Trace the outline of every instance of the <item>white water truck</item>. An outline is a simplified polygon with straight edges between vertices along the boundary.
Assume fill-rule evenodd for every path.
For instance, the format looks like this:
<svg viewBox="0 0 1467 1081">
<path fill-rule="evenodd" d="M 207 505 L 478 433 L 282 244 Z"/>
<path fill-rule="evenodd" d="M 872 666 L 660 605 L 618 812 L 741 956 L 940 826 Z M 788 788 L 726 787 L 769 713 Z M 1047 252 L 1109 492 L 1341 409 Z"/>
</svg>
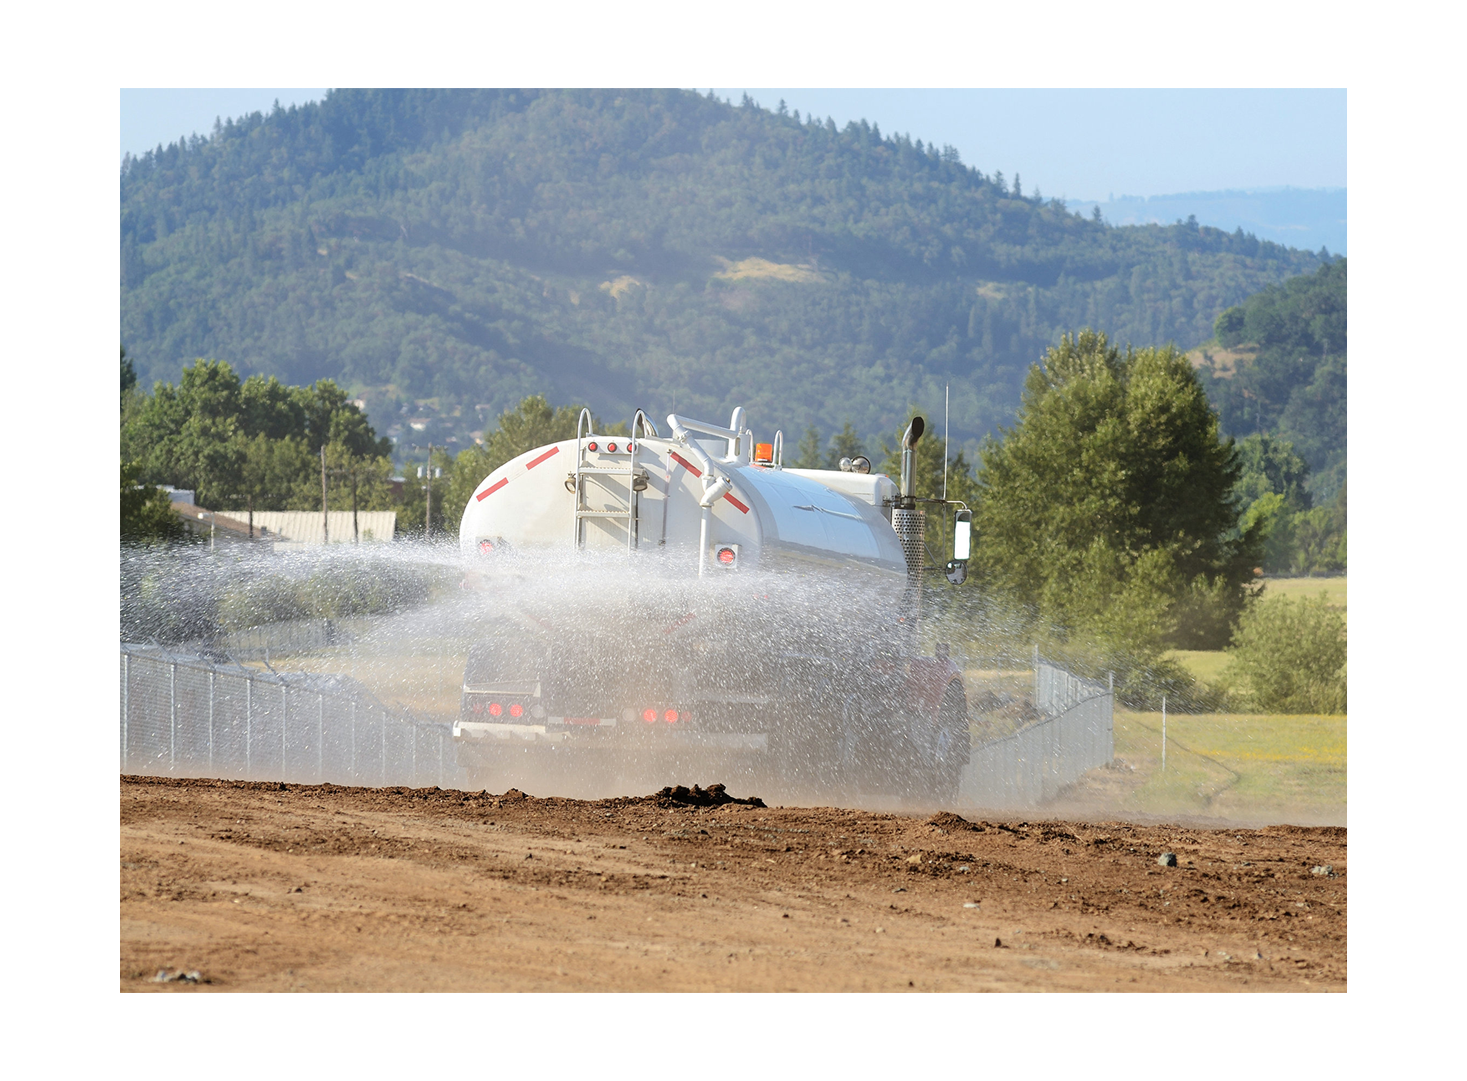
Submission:
<svg viewBox="0 0 1467 1081">
<path fill-rule="evenodd" d="M 460 760 L 477 783 L 516 784 L 531 761 L 573 763 L 580 770 L 615 771 L 614 761 L 660 764 L 671 758 L 753 761 L 758 774 L 805 793 L 858 790 L 917 798 L 953 796 L 970 751 L 967 699 L 961 675 L 941 645 L 920 656 L 923 577 L 941 569 L 956 584 L 967 572 L 971 514 L 962 503 L 915 498 L 910 463 L 925 422 L 916 416 L 903 436 L 901 479 L 874 472 L 865 457 L 842 461 L 839 471 L 784 468 L 782 435 L 757 443 L 739 407 L 725 427 L 670 414 L 666 437 L 638 409 L 628 437 L 594 433 L 589 411 L 582 411 L 576 438 L 534 448 L 499 467 L 479 484 L 463 512 L 459 540 L 466 559 L 490 572 L 580 564 L 587 587 L 572 606 L 519 604 L 469 655 L 454 734 Z M 955 511 L 954 555 L 943 568 L 927 565 L 923 502 Z"/>
</svg>

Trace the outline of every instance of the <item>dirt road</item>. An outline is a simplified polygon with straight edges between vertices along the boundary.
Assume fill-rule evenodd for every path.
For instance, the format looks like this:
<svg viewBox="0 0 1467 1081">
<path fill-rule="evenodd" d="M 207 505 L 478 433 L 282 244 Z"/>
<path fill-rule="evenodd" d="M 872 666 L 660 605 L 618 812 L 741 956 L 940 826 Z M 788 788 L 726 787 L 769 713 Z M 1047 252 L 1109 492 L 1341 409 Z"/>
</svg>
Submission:
<svg viewBox="0 0 1467 1081">
<path fill-rule="evenodd" d="M 456 792 L 123 777 L 121 785 L 121 988 L 129 991 L 286 990 L 963 991 L 1000 990 L 1344 990 L 1346 985 L 1346 831 L 1342 828 L 1209 829 L 1096 822 L 967 821 L 949 814 L 908 816 L 844 809 L 689 805 L 667 796 L 585 802 Z M 199 972 L 202 982 L 153 982 L 158 970 Z M 1177 867 L 1158 865 L 1163 852 L 1175 853 Z"/>
</svg>

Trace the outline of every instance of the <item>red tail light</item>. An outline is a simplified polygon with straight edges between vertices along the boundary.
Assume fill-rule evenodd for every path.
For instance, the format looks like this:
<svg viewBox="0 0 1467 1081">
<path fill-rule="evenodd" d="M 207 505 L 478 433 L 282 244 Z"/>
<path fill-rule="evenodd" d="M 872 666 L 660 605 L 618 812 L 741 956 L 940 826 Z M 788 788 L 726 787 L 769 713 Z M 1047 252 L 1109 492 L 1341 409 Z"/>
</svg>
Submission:
<svg viewBox="0 0 1467 1081">
<path fill-rule="evenodd" d="M 679 718 L 679 713 L 675 710 L 670 709 L 665 712 L 663 718 L 666 723 L 675 723 Z"/>
<path fill-rule="evenodd" d="M 646 708 L 642 714 L 642 718 L 645 722 L 650 724 L 655 722 L 657 718 L 657 711 L 652 708 Z"/>
<path fill-rule="evenodd" d="M 509 708 L 509 712 L 511 716 L 516 718 L 521 717 L 524 711 L 522 704 L 514 703 Z"/>
<path fill-rule="evenodd" d="M 587 449 L 594 452 L 599 450 L 599 443 L 595 441 L 592 441 L 587 444 Z"/>
<path fill-rule="evenodd" d="M 488 712 L 493 716 L 500 716 L 502 712 L 502 708 L 501 704 L 494 702 L 489 705 Z"/>
<path fill-rule="evenodd" d="M 616 453 L 618 450 L 618 445 L 614 442 L 609 443 L 607 448 L 610 453 Z"/>
</svg>

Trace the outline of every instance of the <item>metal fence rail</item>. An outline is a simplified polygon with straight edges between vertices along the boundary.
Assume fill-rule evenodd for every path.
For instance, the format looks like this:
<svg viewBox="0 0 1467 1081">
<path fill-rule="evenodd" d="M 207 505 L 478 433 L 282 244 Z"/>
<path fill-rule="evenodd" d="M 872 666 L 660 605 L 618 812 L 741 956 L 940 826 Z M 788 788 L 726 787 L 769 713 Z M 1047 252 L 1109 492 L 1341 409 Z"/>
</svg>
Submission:
<svg viewBox="0 0 1467 1081">
<path fill-rule="evenodd" d="M 960 789 L 962 800 L 971 805 L 994 809 L 1032 807 L 1055 797 L 1064 787 L 1077 781 L 1088 770 L 1111 762 L 1114 756 L 1113 711 L 1115 694 L 1109 686 L 1075 676 L 1035 655 L 1035 704 L 1048 717 L 999 739 L 974 747 Z"/>
<path fill-rule="evenodd" d="M 465 778 L 456 761 L 450 725 L 426 723 L 382 704 L 360 684 L 345 677 L 259 671 L 153 647 L 124 644 L 121 648 L 120 760 L 122 773 L 378 786 L 461 788 Z"/>
</svg>

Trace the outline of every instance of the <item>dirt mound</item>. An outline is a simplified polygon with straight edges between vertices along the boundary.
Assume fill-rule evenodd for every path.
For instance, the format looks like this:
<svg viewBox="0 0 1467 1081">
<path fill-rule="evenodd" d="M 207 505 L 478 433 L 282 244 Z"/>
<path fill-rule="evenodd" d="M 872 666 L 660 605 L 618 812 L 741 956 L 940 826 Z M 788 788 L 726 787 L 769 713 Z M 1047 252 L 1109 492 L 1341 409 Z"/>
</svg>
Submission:
<svg viewBox="0 0 1467 1081">
<path fill-rule="evenodd" d="M 713 807 L 735 804 L 759 808 L 767 806 L 759 797 L 737 798 L 727 794 L 725 784 L 711 784 L 706 790 L 695 784 L 691 789 L 681 785 L 665 787 L 647 799 L 656 800 L 661 806 L 669 804 L 698 807 Z"/>
<path fill-rule="evenodd" d="M 926 824 L 949 832 L 958 831 L 983 831 L 981 827 L 954 813 L 948 812 L 939 812 L 931 816 L 926 820 Z"/>
</svg>

